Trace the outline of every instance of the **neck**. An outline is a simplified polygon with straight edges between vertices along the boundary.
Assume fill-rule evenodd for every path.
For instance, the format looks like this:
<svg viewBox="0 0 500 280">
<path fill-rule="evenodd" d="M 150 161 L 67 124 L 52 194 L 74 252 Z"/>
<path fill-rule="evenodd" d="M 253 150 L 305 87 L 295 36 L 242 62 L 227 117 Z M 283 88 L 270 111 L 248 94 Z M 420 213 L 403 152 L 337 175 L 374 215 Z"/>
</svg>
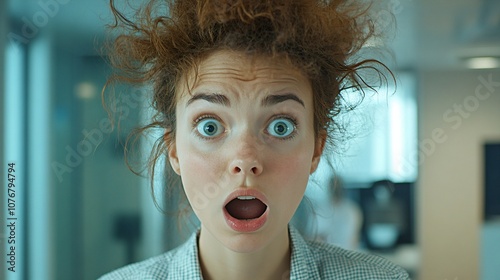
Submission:
<svg viewBox="0 0 500 280">
<path fill-rule="evenodd" d="M 250 252 L 236 252 L 229 249 L 212 236 L 207 230 L 202 227 L 199 238 L 199 255 L 203 278 L 207 280 L 218 279 L 239 279 L 243 280 L 250 279 L 288 279 L 285 275 L 289 275 L 290 267 L 290 243 L 287 228 L 261 249 Z"/>
</svg>

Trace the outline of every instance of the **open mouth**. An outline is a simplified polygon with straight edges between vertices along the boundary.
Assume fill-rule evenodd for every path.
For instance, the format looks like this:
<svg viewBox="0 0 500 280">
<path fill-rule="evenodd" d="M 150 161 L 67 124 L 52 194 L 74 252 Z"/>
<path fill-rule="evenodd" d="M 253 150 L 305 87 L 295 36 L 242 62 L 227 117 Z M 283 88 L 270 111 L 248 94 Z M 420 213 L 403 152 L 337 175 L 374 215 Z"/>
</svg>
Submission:
<svg viewBox="0 0 500 280">
<path fill-rule="evenodd" d="M 239 196 L 229 202 L 225 207 L 225 208 L 229 215 L 238 220 L 249 220 L 256 219 L 262 216 L 266 211 L 267 205 L 257 198 L 253 196 L 246 195 L 244 196 Z"/>
</svg>

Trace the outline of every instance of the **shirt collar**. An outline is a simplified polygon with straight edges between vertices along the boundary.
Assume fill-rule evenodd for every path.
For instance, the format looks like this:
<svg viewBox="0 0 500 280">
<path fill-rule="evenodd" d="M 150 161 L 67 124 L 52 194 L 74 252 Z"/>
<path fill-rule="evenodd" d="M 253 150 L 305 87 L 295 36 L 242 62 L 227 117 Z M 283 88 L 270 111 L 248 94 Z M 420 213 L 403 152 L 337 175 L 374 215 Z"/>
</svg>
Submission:
<svg viewBox="0 0 500 280">
<path fill-rule="evenodd" d="M 199 263 L 197 242 L 200 230 L 199 228 L 178 250 L 174 256 L 169 266 L 169 279 L 203 279 L 201 273 L 201 268 Z M 315 263 L 315 259 L 306 242 L 300 234 L 297 229 L 290 225 L 289 228 L 289 233 L 291 245 L 291 266 L 290 279 L 319 279 L 319 272 Z"/>
<path fill-rule="evenodd" d="M 291 242 L 291 268 L 290 279 L 320 279 L 320 275 L 316 264 L 314 256 L 311 251 L 308 245 L 304 239 L 300 234 L 297 229 L 290 225 L 289 228 L 289 234 Z"/>
<path fill-rule="evenodd" d="M 169 265 L 168 279 L 203 279 L 201 273 L 201 269 L 198 258 L 198 252 L 197 241 L 199 234 L 200 229 L 197 229 L 190 237 L 177 251 Z"/>
</svg>

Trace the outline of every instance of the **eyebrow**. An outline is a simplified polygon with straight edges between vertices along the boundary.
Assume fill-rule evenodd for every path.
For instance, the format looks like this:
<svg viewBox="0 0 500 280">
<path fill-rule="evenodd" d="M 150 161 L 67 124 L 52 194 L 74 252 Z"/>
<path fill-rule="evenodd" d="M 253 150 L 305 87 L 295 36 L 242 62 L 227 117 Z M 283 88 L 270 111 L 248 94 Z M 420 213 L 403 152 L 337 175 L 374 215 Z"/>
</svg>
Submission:
<svg viewBox="0 0 500 280">
<path fill-rule="evenodd" d="M 192 103 L 197 100 L 203 100 L 207 101 L 211 103 L 218 104 L 225 106 L 230 107 L 230 101 L 225 95 L 214 93 L 197 93 L 190 98 L 187 102 L 186 107 Z M 297 102 L 305 107 L 304 102 L 297 95 L 290 93 L 286 93 L 288 94 L 270 95 L 265 97 L 261 102 L 261 106 L 267 107 L 281 103 L 288 100 L 292 100 Z"/>
<path fill-rule="evenodd" d="M 212 103 L 218 104 L 229 107 L 230 105 L 230 100 L 225 96 L 221 94 L 213 93 L 207 94 L 209 93 L 200 93 L 193 95 L 187 102 L 186 107 L 192 103 L 197 100 L 204 100 L 209 102 Z"/>
<path fill-rule="evenodd" d="M 267 96 L 262 100 L 261 105 L 265 107 L 277 104 L 288 100 L 292 100 L 297 102 L 301 104 L 304 108 L 305 107 L 304 103 L 297 95 L 290 93 L 286 93 L 288 94 L 271 95 Z"/>
</svg>

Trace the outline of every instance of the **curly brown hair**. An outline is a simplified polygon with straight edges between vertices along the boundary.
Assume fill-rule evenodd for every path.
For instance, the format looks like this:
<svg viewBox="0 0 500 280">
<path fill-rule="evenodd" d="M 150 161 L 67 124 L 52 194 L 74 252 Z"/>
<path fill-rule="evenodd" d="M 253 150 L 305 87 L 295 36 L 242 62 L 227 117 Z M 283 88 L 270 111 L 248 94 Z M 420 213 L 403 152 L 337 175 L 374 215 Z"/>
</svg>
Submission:
<svg viewBox="0 0 500 280">
<path fill-rule="evenodd" d="M 195 70 L 198 63 L 216 50 L 229 49 L 263 56 L 282 57 L 297 66 L 310 81 L 313 89 L 314 115 L 314 130 L 316 135 L 327 134 L 330 146 L 335 145 L 334 139 L 341 139 L 343 128 L 334 118 L 342 111 L 353 109 L 353 104 L 345 102 L 344 94 L 356 92 L 363 99 L 366 89 L 373 89 L 373 83 L 367 83 L 360 73 L 367 69 L 373 70 L 381 80 L 386 80 L 382 70 L 388 68 L 377 59 L 361 59 L 355 55 L 375 34 L 375 24 L 368 11 L 369 5 L 354 1 L 338 0 L 186 0 L 167 1 L 151 0 L 129 18 L 117 9 L 114 0 L 109 0 L 114 19 L 111 28 L 121 34 L 114 39 L 107 54 L 113 67 L 116 71 L 107 83 L 123 82 L 131 84 L 153 83 L 152 105 L 156 113 L 151 123 L 139 129 L 139 133 L 151 128 L 164 128 L 164 134 L 156 143 L 150 161 L 153 177 L 156 160 L 164 154 L 175 138 L 177 87 L 187 72 Z"/>
</svg>

